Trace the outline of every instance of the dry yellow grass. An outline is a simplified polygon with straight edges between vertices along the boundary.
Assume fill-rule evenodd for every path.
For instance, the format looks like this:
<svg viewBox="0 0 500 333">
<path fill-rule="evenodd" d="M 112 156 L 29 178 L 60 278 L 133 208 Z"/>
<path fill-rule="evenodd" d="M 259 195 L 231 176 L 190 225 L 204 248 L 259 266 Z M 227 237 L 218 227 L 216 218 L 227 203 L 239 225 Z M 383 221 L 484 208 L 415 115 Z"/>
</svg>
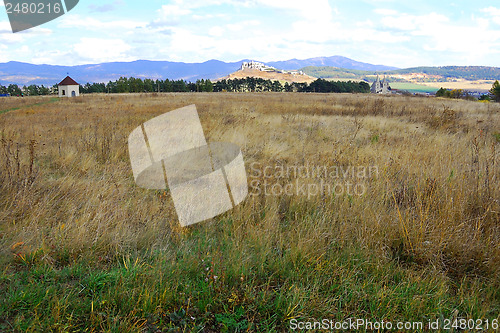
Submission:
<svg viewBox="0 0 500 333">
<path fill-rule="evenodd" d="M 5 110 L 27 106 L 42 102 L 44 102 L 48 100 L 46 96 L 36 96 L 38 97 L 33 96 L 28 98 L 22 97 L 4 97 L 0 98 L 0 112 Z"/>
<path fill-rule="evenodd" d="M 494 81 L 490 80 L 477 80 L 473 81 L 460 79 L 455 80 L 457 81 L 449 82 L 425 82 L 419 83 L 428 86 L 438 88 L 442 87 L 446 89 L 460 89 L 472 91 L 482 91 L 486 92 L 490 90 Z"/>
<path fill-rule="evenodd" d="M 497 286 L 500 269 L 500 215 L 499 158 L 500 144 L 493 134 L 500 132 L 500 105 L 457 100 L 344 94 L 242 93 L 180 93 L 174 94 L 100 95 L 85 96 L 0 114 L 0 240 L 3 261 L 14 253 L 32 253 L 37 250 L 44 251 L 43 261 L 56 267 L 85 257 L 104 265 L 117 256 L 126 256 L 133 251 L 165 251 L 173 254 L 190 250 L 189 235 L 203 231 L 210 237 L 226 229 L 225 239 L 243 256 L 249 249 L 248 242 L 269 250 L 270 257 L 278 252 L 315 265 L 327 265 L 325 253 L 352 246 L 368 250 L 383 261 L 388 260 L 441 274 L 456 282 L 471 276 L 488 279 Z M 177 222 L 173 204 L 167 192 L 141 189 L 134 185 L 127 149 L 127 138 L 130 132 L 145 121 L 165 112 L 195 103 L 208 141 L 230 141 L 242 147 L 252 194 L 237 208 L 221 217 L 182 229 Z M 266 177 L 259 172 L 267 168 L 308 166 L 330 168 L 370 167 L 377 171 L 366 177 L 350 173 L 336 177 L 329 175 L 323 179 L 330 184 L 363 184 L 363 195 L 325 192 L 314 195 L 266 195 L 261 190 L 264 183 L 286 185 L 298 179 L 305 184 L 316 184 L 319 178 L 271 173 Z M 324 304 L 301 305 L 302 316 L 310 311 L 329 311 Z M 498 306 L 494 298 L 485 301 Z M 53 249 L 64 249 L 64 256 Z"/>
<path fill-rule="evenodd" d="M 11 111 L 0 118 L 3 154 L 2 175 L 4 206 L 1 213 L 5 233 L 12 242 L 22 241 L 34 248 L 57 239 L 78 253 L 90 250 L 113 251 L 132 246 L 163 247 L 168 245 L 166 234 L 180 231 L 170 199 L 159 199 L 153 193 L 134 186 L 127 151 L 127 136 L 136 126 L 157 115 L 190 104 L 196 104 L 209 141 L 230 141 L 242 146 L 250 180 L 254 180 L 249 166 L 256 161 L 260 166 L 293 165 L 378 167 L 379 175 L 366 180 L 367 193 L 350 201 L 340 196 L 330 207 L 331 195 L 313 197 L 305 203 L 322 208 L 322 229 L 336 224 L 334 238 L 341 242 L 354 240 L 381 252 L 392 251 L 393 243 L 402 239 L 402 246 L 422 261 L 462 271 L 467 265 L 474 271 L 498 270 L 499 265 L 499 229 L 498 144 L 492 135 L 500 125 L 498 105 L 469 102 L 396 97 L 386 98 L 362 95 L 280 94 L 167 94 L 158 96 L 144 95 L 86 96 L 32 108 Z M 303 202 L 301 197 L 254 197 L 232 214 L 243 224 L 260 204 L 284 211 L 293 202 Z M 302 246 L 311 246 L 311 252 L 320 249 L 310 242 L 323 229 L 303 230 L 299 224 L 296 233 L 306 232 L 311 238 L 301 238 Z M 34 142 L 35 160 L 29 183 L 27 179 L 30 140 Z M 270 218 L 279 220 L 281 215 L 276 211 Z M 211 221 L 196 227 L 209 228 Z M 19 163 L 13 158 L 19 148 Z"/>
</svg>

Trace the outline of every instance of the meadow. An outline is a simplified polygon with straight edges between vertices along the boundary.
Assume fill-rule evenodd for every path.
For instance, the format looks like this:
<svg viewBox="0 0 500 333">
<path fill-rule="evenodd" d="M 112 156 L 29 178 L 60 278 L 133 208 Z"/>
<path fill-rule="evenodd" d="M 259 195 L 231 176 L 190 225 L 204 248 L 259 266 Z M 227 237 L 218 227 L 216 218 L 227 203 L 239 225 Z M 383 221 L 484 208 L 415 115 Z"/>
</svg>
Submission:
<svg viewBox="0 0 500 333">
<path fill-rule="evenodd" d="M 423 85 L 424 84 L 420 84 L 405 82 L 391 82 L 390 85 L 392 89 L 404 90 L 408 91 L 412 93 L 435 93 L 439 87 L 435 88 Z"/>
<path fill-rule="evenodd" d="M 410 331 L 426 331 L 429 320 L 459 324 L 470 319 L 491 332 L 500 318 L 500 104 L 436 98 L 347 94 L 279 93 L 155 93 L 151 94 L 89 95 L 53 101 L 50 97 L 0 98 L 0 331 L 4 332 L 168 332 L 260 332 L 289 331 L 291 321 L 318 321 L 326 319 L 342 322 L 348 318 L 363 318 L 373 321 L 422 321 L 424 326 Z M 251 193 L 241 205 L 215 218 L 186 228 L 180 227 L 169 191 L 141 189 L 135 185 L 128 156 L 127 137 L 133 129 L 155 116 L 195 103 L 208 141 L 234 142 L 242 148 Z"/>
</svg>

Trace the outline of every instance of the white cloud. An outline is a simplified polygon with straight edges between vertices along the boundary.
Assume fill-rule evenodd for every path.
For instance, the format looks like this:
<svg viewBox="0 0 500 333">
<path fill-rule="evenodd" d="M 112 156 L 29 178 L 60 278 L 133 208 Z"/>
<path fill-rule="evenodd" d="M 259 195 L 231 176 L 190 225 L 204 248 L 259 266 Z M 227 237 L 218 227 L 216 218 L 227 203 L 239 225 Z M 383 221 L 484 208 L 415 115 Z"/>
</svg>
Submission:
<svg viewBox="0 0 500 333">
<path fill-rule="evenodd" d="M 9 61 L 8 54 L 3 50 L 7 50 L 7 46 L 5 45 L 0 44 L 0 62 L 7 62 Z"/>
<path fill-rule="evenodd" d="M 22 34 L 18 33 L 14 34 L 11 29 L 10 23 L 6 21 L 0 21 L 0 45 L 5 44 L 11 44 L 23 42 L 25 40 L 26 34 Z"/>
<path fill-rule="evenodd" d="M 496 31 L 489 29 L 488 22 L 481 18 L 473 21 L 472 24 L 460 25 L 441 18 L 439 14 L 431 14 L 420 18 L 416 20 L 419 24 L 416 30 L 412 32 L 412 36 L 425 37 L 427 41 L 424 45 L 424 49 L 432 51 L 443 51 L 459 53 L 465 58 L 470 60 L 479 59 L 490 52 L 494 51 L 494 43 L 500 40 L 500 31 Z"/>
<path fill-rule="evenodd" d="M 26 30 L 22 31 L 15 34 L 27 35 L 29 36 L 32 35 L 49 35 L 53 33 L 54 32 L 50 29 L 39 26 Z"/>
<path fill-rule="evenodd" d="M 178 61 L 185 61 L 186 55 L 191 55 L 191 61 L 203 61 L 214 58 L 239 60 L 243 58 L 250 57 L 260 58 L 264 54 L 268 55 L 282 48 L 277 46 L 278 37 L 274 34 L 256 29 L 250 34 L 241 34 L 237 32 L 225 35 L 224 38 L 215 37 L 208 35 L 202 35 L 183 28 L 176 27 L 172 29 L 172 33 L 170 41 L 158 48 L 158 53 L 159 57 L 166 56 L 170 59 Z"/>
<path fill-rule="evenodd" d="M 99 5 L 91 4 L 89 5 L 89 9 L 93 12 L 109 12 L 114 10 L 125 4 L 124 3 L 123 0 L 116 0 L 111 3 L 106 3 Z"/>
<path fill-rule="evenodd" d="M 244 21 L 232 24 L 227 24 L 226 27 L 228 31 L 236 32 L 241 31 L 245 29 L 252 29 L 252 27 L 258 26 L 262 23 L 260 21 L 256 20 L 246 20 L 248 21 Z"/>
<path fill-rule="evenodd" d="M 225 30 L 221 27 L 219 26 L 215 26 L 209 29 L 209 35 L 216 37 L 220 37 L 224 34 Z"/>
<path fill-rule="evenodd" d="M 7 21 L 0 21 L 0 34 L 8 33 L 12 33 L 11 27 L 9 22 Z"/>
<path fill-rule="evenodd" d="M 177 17 L 190 14 L 191 10 L 184 7 L 180 5 L 162 5 L 162 6 L 158 11 L 158 12 L 162 18 L 166 18 Z"/>
<path fill-rule="evenodd" d="M 333 12 L 338 14 L 338 9 L 331 7 L 328 0 L 311 0 L 307 1 L 299 0 L 290 0 L 286 1 L 280 0 L 173 0 L 172 4 L 163 6 L 159 12 L 161 15 L 177 17 L 190 14 L 196 9 L 212 6 L 231 5 L 236 7 L 257 8 L 269 7 L 281 10 L 285 16 L 291 13 L 312 20 L 318 20 L 331 19 Z"/>
<path fill-rule="evenodd" d="M 190 20 L 199 21 L 214 19 L 218 19 L 227 18 L 227 16 L 228 15 L 219 13 L 220 14 L 205 14 L 199 15 L 201 14 L 195 14 L 189 16 Z"/>
<path fill-rule="evenodd" d="M 173 0 L 172 2 L 177 6 L 181 7 L 185 9 L 193 9 L 206 7 L 211 6 L 230 5 L 244 7 L 249 7 L 254 4 L 255 0 Z"/>
<path fill-rule="evenodd" d="M 334 39 L 341 37 L 340 34 L 341 28 L 340 24 L 329 21 L 318 21 L 314 22 L 306 20 L 301 20 L 293 23 L 293 34 L 287 34 L 284 38 L 292 42 L 295 41 L 307 41 L 315 43 L 319 43 Z"/>
<path fill-rule="evenodd" d="M 452 21 L 445 15 L 432 12 L 431 13 L 422 15 L 411 15 L 403 13 L 386 15 L 379 20 L 383 29 L 389 29 L 408 37 L 412 45 L 421 54 L 425 54 L 429 52 L 434 54 L 434 63 L 436 57 L 440 57 L 439 62 L 444 63 L 457 63 L 457 59 L 462 64 L 480 64 L 489 55 L 498 53 L 498 49 L 500 40 L 500 30 L 491 29 L 489 20 L 483 17 L 476 18 L 473 16 L 471 20 L 465 23 Z M 488 13 L 496 13 L 490 7 Z"/>
<path fill-rule="evenodd" d="M 280 36 L 280 40 L 282 39 L 291 42 L 295 42 L 307 40 L 312 43 L 320 43 L 336 38 L 337 34 L 341 29 L 339 23 L 334 21 L 334 11 L 327 0 L 308 0 L 310 1 L 296 0 L 285 1 L 277 0 L 256 0 L 260 5 L 277 9 L 283 12 L 283 15 L 293 16 L 297 16 L 299 19 L 292 23 L 293 30 L 288 33 L 283 31 L 283 36 Z"/>
<path fill-rule="evenodd" d="M 384 27 L 389 28 L 396 30 L 404 30 L 408 31 L 415 30 L 428 29 L 432 29 L 441 24 L 450 20 L 444 15 L 433 13 L 428 14 L 419 16 L 404 14 L 398 14 L 386 16 L 381 19 L 381 22 Z"/>
<path fill-rule="evenodd" d="M 126 54 L 133 48 L 121 39 L 82 38 L 81 38 L 79 43 L 74 45 L 74 50 L 79 57 L 94 62 L 126 61 L 135 60 Z"/>
<path fill-rule="evenodd" d="M 374 23 L 372 20 L 368 19 L 364 21 L 355 22 L 355 24 L 356 26 L 362 28 L 360 27 L 369 28 L 373 28 L 375 24 Z"/>
<path fill-rule="evenodd" d="M 148 24 L 146 22 L 130 20 L 119 20 L 101 21 L 91 17 L 83 17 L 77 14 L 67 14 L 58 22 L 58 26 L 64 28 L 76 28 L 94 31 L 107 32 L 115 30 L 116 33 L 121 33 L 125 30 L 131 30 L 137 28 L 146 26 Z"/>
<path fill-rule="evenodd" d="M 488 14 L 495 23 L 500 25 L 500 8 L 498 8 L 490 6 L 490 7 L 482 9 L 481 12 Z"/>
<path fill-rule="evenodd" d="M 76 56 L 68 51 L 50 50 L 52 51 L 46 51 L 36 52 L 36 55 L 32 58 L 31 62 L 35 64 L 47 64 L 70 65 L 75 65 L 74 60 L 76 60 Z"/>
<path fill-rule="evenodd" d="M 307 1 L 299 0 L 290 0 L 286 1 L 280 0 L 256 0 L 257 4 L 262 6 L 271 7 L 282 10 L 287 11 L 292 11 L 293 13 L 302 17 L 306 20 L 315 22 L 320 21 L 328 21 L 332 19 L 332 15 L 334 11 L 329 4 L 328 0 L 311 0 Z"/>
<path fill-rule="evenodd" d="M 375 9 L 374 12 L 378 14 L 386 16 L 392 15 L 396 15 L 399 13 L 396 10 L 380 8 L 381 9 Z"/>
<path fill-rule="evenodd" d="M 171 26 L 179 24 L 183 17 L 192 13 L 190 9 L 185 8 L 183 5 L 175 4 L 171 4 L 167 5 L 163 5 L 157 12 L 158 14 L 158 18 L 152 21 L 149 25 L 149 27 L 154 28 L 169 26 Z"/>
<path fill-rule="evenodd" d="M 185 57 L 189 55 L 190 61 L 202 61 L 216 57 L 225 60 L 237 60 L 250 57 L 264 61 L 286 59 L 293 57 L 312 57 L 320 55 L 328 55 L 340 53 L 341 48 L 353 43 L 361 44 L 371 42 L 393 44 L 408 41 L 411 37 L 392 33 L 388 31 L 378 31 L 372 21 L 352 27 L 343 25 L 339 17 L 340 13 L 336 10 L 332 9 L 327 0 L 312 0 L 308 2 L 293 0 L 288 2 L 275 0 L 256 0 L 240 2 L 236 1 L 196 1 L 189 2 L 190 14 L 186 12 L 178 13 L 185 15 L 187 20 L 198 14 L 197 8 L 210 4 L 227 3 L 239 6 L 250 6 L 252 11 L 260 7 L 262 12 L 270 13 L 270 9 L 275 9 L 278 13 L 278 17 L 273 13 L 273 20 L 284 23 L 278 27 L 269 26 L 265 16 L 259 16 L 259 20 L 225 20 L 213 18 L 212 22 L 218 22 L 205 29 L 190 25 L 169 26 L 168 41 L 154 41 L 159 45 L 156 57 L 165 59 L 185 61 Z M 183 0 L 174 0 L 173 4 L 177 6 L 183 6 Z"/>
</svg>

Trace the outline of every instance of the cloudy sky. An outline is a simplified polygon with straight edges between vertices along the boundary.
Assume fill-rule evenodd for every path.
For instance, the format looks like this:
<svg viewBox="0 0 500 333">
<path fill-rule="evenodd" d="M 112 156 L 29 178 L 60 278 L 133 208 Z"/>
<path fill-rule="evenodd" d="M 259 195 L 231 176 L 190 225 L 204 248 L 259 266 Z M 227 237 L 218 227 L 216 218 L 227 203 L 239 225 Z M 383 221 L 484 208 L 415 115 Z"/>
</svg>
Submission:
<svg viewBox="0 0 500 333">
<path fill-rule="evenodd" d="M 500 66 L 500 1 L 448 1 L 354 0 L 156 0 L 143 1 L 131 0 L 83 0 L 69 13 L 44 25 L 19 33 L 12 34 L 3 2 L 0 0 L 0 62 L 19 61 L 40 64 L 72 65 L 116 61 L 130 61 L 138 59 L 201 62 L 212 59 L 236 61 L 246 58 L 264 61 L 299 59 L 322 56 L 342 55 L 359 61 L 402 67 L 429 65 L 477 65 Z"/>
</svg>

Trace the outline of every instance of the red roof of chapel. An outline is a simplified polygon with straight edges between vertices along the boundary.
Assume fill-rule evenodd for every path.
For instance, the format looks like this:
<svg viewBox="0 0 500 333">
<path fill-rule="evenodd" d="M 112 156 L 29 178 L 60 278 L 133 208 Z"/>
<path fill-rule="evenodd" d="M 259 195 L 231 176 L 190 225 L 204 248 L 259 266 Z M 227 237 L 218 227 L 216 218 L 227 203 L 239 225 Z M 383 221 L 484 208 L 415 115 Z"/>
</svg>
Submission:
<svg viewBox="0 0 500 333">
<path fill-rule="evenodd" d="M 68 76 L 66 78 L 61 81 L 58 85 L 79 85 L 78 83 Z"/>
</svg>

